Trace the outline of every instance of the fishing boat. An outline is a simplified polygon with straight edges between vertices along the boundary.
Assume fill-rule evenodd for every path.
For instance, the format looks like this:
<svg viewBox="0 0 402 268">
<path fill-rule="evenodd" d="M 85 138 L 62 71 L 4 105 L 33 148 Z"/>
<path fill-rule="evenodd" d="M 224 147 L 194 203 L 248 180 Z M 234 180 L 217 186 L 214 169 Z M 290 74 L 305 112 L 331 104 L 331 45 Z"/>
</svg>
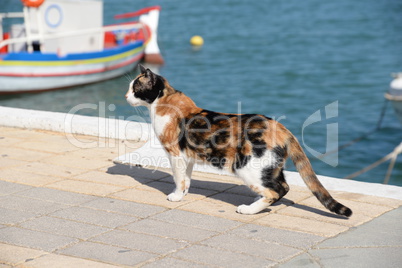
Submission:
<svg viewBox="0 0 402 268">
<path fill-rule="evenodd" d="M 140 60 L 155 64 L 162 64 L 163 60 L 157 42 L 157 34 L 160 6 L 147 7 L 140 10 L 114 16 L 116 23 L 107 26 L 103 26 L 103 2 L 98 0 L 23 0 L 22 12 L 0 13 L 0 93 L 35 92 L 62 88 L 98 82 L 122 75 L 132 70 Z M 8 32 L 3 31 L 3 20 L 10 18 L 22 18 L 24 23 L 11 25 Z"/>
<path fill-rule="evenodd" d="M 402 73 L 395 73 L 397 74 L 393 74 L 394 78 L 392 82 L 390 83 L 390 87 L 389 91 L 385 94 L 385 98 L 391 102 L 398 118 L 402 125 Z"/>
</svg>

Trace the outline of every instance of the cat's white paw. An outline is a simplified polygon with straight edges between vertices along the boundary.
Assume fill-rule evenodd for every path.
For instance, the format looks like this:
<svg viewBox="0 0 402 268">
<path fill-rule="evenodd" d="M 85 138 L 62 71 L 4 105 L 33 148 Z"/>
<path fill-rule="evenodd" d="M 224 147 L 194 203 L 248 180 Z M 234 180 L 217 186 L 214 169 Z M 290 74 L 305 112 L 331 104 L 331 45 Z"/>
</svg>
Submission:
<svg viewBox="0 0 402 268">
<path fill-rule="evenodd" d="M 243 205 L 245 204 L 238 206 L 237 209 L 237 213 L 243 214 L 247 214 L 249 215 L 257 213 L 250 207 L 252 206 L 247 205 Z"/>
<path fill-rule="evenodd" d="M 182 194 L 178 194 L 174 192 L 172 193 L 167 196 L 167 200 L 174 202 L 176 202 L 181 201 L 184 195 Z"/>
</svg>

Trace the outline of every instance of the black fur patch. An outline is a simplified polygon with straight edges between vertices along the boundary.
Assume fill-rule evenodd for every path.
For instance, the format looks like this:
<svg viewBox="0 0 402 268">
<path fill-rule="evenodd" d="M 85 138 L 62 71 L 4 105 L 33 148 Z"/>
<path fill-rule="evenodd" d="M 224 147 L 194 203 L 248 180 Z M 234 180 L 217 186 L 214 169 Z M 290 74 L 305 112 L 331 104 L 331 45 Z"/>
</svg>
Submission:
<svg viewBox="0 0 402 268">
<path fill-rule="evenodd" d="M 276 154 L 277 158 L 278 159 L 282 159 L 286 157 L 287 151 L 286 147 L 277 146 L 273 148 L 273 152 Z"/>
<path fill-rule="evenodd" d="M 149 82 L 146 84 L 142 84 L 140 80 L 139 79 L 135 80 L 133 84 L 133 88 L 134 96 L 150 104 L 154 102 L 157 98 L 159 98 L 163 96 L 163 90 L 165 87 L 165 81 L 163 77 L 151 73 L 148 78 Z"/>
<path fill-rule="evenodd" d="M 187 148 L 186 131 L 186 121 L 185 119 L 181 119 L 178 124 L 180 129 L 180 132 L 178 138 L 178 144 L 181 151 L 183 151 Z"/>
<path fill-rule="evenodd" d="M 267 149 L 265 141 L 263 140 L 257 139 L 259 140 L 255 140 L 251 141 L 253 147 L 252 148 L 252 149 L 254 156 L 259 157 L 257 158 L 262 157 Z"/>
<path fill-rule="evenodd" d="M 243 154 L 245 145 L 251 143 L 251 149 L 254 156 L 258 157 L 262 157 L 267 149 L 267 146 L 263 138 L 263 133 L 268 126 L 267 122 L 270 118 L 254 114 L 246 114 L 242 115 L 217 113 L 209 110 L 202 110 L 200 113 L 190 115 L 186 118 L 180 120 L 179 124 L 180 128 L 179 141 L 179 146 L 182 151 L 189 149 L 195 152 L 199 158 L 206 160 L 216 167 L 223 168 L 227 161 L 227 157 L 234 158 L 232 169 L 234 171 L 243 167 L 247 164 L 252 155 Z M 233 149 L 236 149 L 236 156 L 228 155 L 229 147 L 233 155 Z M 234 140 L 238 141 L 236 147 L 232 149 L 233 145 L 230 142 Z M 237 133 L 235 137 L 231 137 L 232 133 Z M 239 128 L 238 130 L 230 129 L 234 127 Z"/>
<path fill-rule="evenodd" d="M 232 171 L 235 172 L 235 170 L 241 169 L 242 168 L 247 165 L 247 164 L 251 157 L 250 155 L 244 155 L 239 149 L 236 154 L 234 162 L 232 167 Z"/>
<path fill-rule="evenodd" d="M 330 198 L 326 198 L 322 193 L 317 191 L 313 191 L 314 196 L 326 207 L 329 209 L 328 207 L 331 202 L 334 199 Z"/>
<path fill-rule="evenodd" d="M 214 134 L 211 138 L 213 144 L 215 144 L 218 146 L 223 146 L 228 145 L 229 140 L 230 136 L 230 134 L 229 130 L 225 129 L 221 129 L 214 133 Z"/>
<path fill-rule="evenodd" d="M 230 133 L 224 129 L 220 129 L 212 134 L 211 127 L 211 118 L 205 117 L 205 111 L 203 115 L 199 114 L 195 115 L 188 119 L 182 119 L 180 123 L 179 146 L 180 150 L 184 151 L 185 149 L 189 149 L 195 152 L 199 158 L 208 161 L 212 165 L 218 168 L 223 169 L 227 161 L 226 157 L 227 146 L 218 146 L 221 145 L 225 145 L 230 137 Z M 216 123 L 217 119 L 213 122 Z"/>
<path fill-rule="evenodd" d="M 314 191 L 313 193 L 320 202 L 328 209 L 332 212 L 333 212 L 339 215 L 343 215 L 347 217 L 349 217 L 352 215 L 352 211 L 348 208 L 342 204 L 333 199 L 331 196 L 326 196 L 324 195 L 320 192 Z"/>
<path fill-rule="evenodd" d="M 278 200 L 285 195 L 289 191 L 283 187 L 282 182 L 285 182 L 285 178 L 283 173 L 283 169 L 282 168 L 279 174 L 276 178 L 273 175 L 275 169 L 270 167 L 267 167 L 262 170 L 262 176 L 263 186 L 272 190 L 273 190 L 279 194 L 279 198 Z"/>
<path fill-rule="evenodd" d="M 267 145 L 263 137 L 263 133 L 267 128 L 267 118 L 259 115 L 253 114 L 242 115 L 242 125 L 245 139 L 251 142 L 252 146 L 253 155 L 256 157 L 262 157 L 267 149 Z"/>
<path fill-rule="evenodd" d="M 350 217 L 352 215 L 352 211 L 348 208 L 334 200 L 335 204 L 331 206 L 330 206 L 329 210 L 339 215 L 343 215 L 347 217 Z"/>
<path fill-rule="evenodd" d="M 163 77 L 156 75 L 154 75 L 154 77 L 153 84 L 154 82 L 153 89 L 154 89 L 160 92 L 161 91 L 162 91 L 162 95 L 158 96 L 161 97 L 163 96 L 163 90 L 165 87 L 165 81 Z"/>
</svg>

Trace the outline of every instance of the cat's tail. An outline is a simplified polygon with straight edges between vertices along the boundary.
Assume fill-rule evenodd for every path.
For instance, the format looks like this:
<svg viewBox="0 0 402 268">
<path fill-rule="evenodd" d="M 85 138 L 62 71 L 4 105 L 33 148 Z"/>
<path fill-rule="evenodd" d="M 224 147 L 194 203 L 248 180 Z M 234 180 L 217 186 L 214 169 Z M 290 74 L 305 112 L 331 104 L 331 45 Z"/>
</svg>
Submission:
<svg viewBox="0 0 402 268">
<path fill-rule="evenodd" d="M 305 183 L 312 192 L 321 203 L 329 210 L 334 213 L 348 217 L 352 216 L 352 210 L 345 206 L 335 200 L 323 186 L 318 179 L 313 169 L 309 160 L 296 138 L 291 133 L 287 145 L 289 155 Z"/>
</svg>

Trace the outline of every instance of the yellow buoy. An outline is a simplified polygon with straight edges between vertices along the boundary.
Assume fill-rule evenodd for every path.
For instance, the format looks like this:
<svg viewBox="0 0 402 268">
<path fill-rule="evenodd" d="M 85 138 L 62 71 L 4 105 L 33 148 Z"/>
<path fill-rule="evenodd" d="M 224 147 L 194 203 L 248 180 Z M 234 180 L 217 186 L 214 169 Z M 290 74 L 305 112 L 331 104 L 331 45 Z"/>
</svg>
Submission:
<svg viewBox="0 0 402 268">
<path fill-rule="evenodd" d="M 204 42 L 203 38 L 201 36 L 195 35 L 197 36 L 193 36 L 190 40 L 190 44 L 194 46 L 202 46 Z"/>
</svg>

